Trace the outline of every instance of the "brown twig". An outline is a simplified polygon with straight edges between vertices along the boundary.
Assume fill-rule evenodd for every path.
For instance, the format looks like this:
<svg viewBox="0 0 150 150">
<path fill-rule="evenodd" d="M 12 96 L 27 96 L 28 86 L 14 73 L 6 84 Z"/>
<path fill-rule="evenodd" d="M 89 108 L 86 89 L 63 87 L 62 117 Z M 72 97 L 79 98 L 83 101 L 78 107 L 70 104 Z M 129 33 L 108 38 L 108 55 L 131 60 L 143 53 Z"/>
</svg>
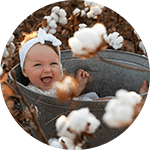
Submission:
<svg viewBox="0 0 150 150">
<path fill-rule="evenodd" d="M 120 20 L 120 16 L 121 15 L 117 14 L 117 20 L 116 31 L 119 32 L 119 28 Z"/>
<path fill-rule="evenodd" d="M 26 20 L 23 21 L 24 23 L 25 32 L 29 33 L 28 32 L 27 27 Z"/>
<path fill-rule="evenodd" d="M 150 71 L 149 69 L 145 69 L 133 67 L 127 65 L 121 64 L 107 60 L 102 57 L 98 52 L 97 54 L 98 56 L 101 61 L 111 64 L 117 66 L 125 68 L 134 70 L 138 71 L 147 72 L 149 73 Z"/>
<path fill-rule="evenodd" d="M 133 29 L 132 31 L 132 37 L 134 45 L 135 53 L 137 53 L 137 48 L 135 36 Z"/>
<path fill-rule="evenodd" d="M 36 118 L 36 114 L 32 111 L 31 112 L 31 108 L 25 97 L 24 97 L 17 84 L 15 74 L 16 73 L 12 72 L 12 75 L 14 79 L 14 82 L 15 86 L 21 97 L 21 99 L 23 102 L 27 107 L 32 116 L 34 124 L 35 124 L 37 133 L 38 133 L 44 143 L 49 145 L 47 140 L 43 132 L 40 127 L 38 122 Z"/>
</svg>

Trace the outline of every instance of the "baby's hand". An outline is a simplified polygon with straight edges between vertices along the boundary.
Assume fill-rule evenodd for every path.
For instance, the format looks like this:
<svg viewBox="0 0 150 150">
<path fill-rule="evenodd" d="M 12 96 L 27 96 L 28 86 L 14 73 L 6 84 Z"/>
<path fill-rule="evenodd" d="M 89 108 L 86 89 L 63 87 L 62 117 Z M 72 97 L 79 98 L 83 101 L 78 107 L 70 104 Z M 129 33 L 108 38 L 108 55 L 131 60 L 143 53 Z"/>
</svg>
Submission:
<svg viewBox="0 0 150 150">
<path fill-rule="evenodd" d="M 87 83 L 88 79 L 90 76 L 91 75 L 87 72 L 81 69 L 79 70 L 78 71 L 76 77 L 77 83 L 78 81 L 79 86 L 76 96 L 79 96 L 80 94 L 84 89 Z"/>
<path fill-rule="evenodd" d="M 89 73 L 81 69 L 79 70 L 78 71 L 76 76 L 77 82 L 78 80 L 79 85 L 86 85 L 88 78 L 90 75 Z"/>
</svg>

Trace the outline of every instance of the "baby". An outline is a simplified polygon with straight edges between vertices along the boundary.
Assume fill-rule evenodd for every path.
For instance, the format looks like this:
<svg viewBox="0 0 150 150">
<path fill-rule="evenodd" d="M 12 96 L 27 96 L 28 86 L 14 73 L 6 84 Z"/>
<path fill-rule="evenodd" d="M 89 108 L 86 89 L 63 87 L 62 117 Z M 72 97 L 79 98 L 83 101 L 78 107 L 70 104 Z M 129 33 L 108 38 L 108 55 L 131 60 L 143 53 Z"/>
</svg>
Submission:
<svg viewBox="0 0 150 150">
<path fill-rule="evenodd" d="M 60 63 L 61 55 L 59 45 L 61 45 L 61 41 L 57 39 L 57 38 L 50 34 L 46 34 L 44 30 L 40 28 L 37 35 L 34 33 L 31 37 L 24 40 L 24 44 L 21 48 L 19 56 L 20 56 L 20 65 L 24 76 L 29 78 L 30 82 L 28 86 L 27 87 L 39 93 L 45 94 L 51 96 L 55 96 L 55 92 L 53 88 L 54 83 L 58 81 L 63 73 L 61 62 Z M 77 72 L 76 78 L 79 85 L 78 91 L 76 92 L 76 96 L 79 96 L 84 89 L 87 83 L 88 79 L 90 75 L 89 73 L 81 69 Z"/>
<path fill-rule="evenodd" d="M 24 76 L 29 78 L 30 82 L 28 86 L 27 87 L 32 90 L 41 94 L 45 94 L 51 96 L 55 96 L 55 92 L 56 92 L 53 88 L 54 83 L 58 81 L 63 73 L 61 61 L 61 55 L 59 46 L 61 45 L 61 41 L 57 39 L 57 38 L 50 34 L 46 34 L 44 30 L 40 28 L 37 35 L 37 32 L 33 32 L 33 34 L 29 36 L 25 37 L 24 44 L 21 48 L 19 56 L 20 56 L 20 65 Z M 98 95 L 94 92 L 91 92 L 80 96 L 86 85 L 89 77 L 91 77 L 89 73 L 81 69 L 77 71 L 76 79 L 79 85 L 79 87 L 76 93 L 77 100 L 88 100 L 92 101 L 94 99 L 104 100 L 108 100 L 108 98 L 105 98 L 99 99 Z M 144 81 L 142 87 L 139 92 L 139 95 L 148 91 L 148 89 L 146 81 Z"/>
</svg>

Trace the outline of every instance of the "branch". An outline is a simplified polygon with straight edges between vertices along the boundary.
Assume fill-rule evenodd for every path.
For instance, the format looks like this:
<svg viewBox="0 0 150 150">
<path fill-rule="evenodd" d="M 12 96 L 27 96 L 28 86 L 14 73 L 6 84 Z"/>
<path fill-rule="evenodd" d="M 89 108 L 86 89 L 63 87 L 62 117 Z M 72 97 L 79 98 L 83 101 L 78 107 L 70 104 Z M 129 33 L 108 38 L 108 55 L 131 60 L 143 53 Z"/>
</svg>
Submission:
<svg viewBox="0 0 150 150">
<path fill-rule="evenodd" d="M 31 112 L 31 108 L 29 104 L 24 96 L 20 90 L 17 84 L 15 74 L 16 73 L 12 72 L 12 75 L 14 79 L 14 83 L 16 87 L 16 88 L 18 91 L 21 97 L 21 99 L 23 102 L 27 107 L 32 116 L 34 124 L 35 124 L 37 133 L 38 133 L 44 143 L 49 145 L 47 140 L 44 134 L 39 125 L 38 121 L 37 121 L 35 113 L 32 111 Z"/>
<path fill-rule="evenodd" d="M 117 66 L 119 66 L 125 68 L 130 69 L 138 71 L 147 72 L 149 73 L 150 71 L 149 69 L 145 69 L 133 67 L 127 65 L 121 64 L 107 60 L 103 58 L 102 57 L 99 53 L 97 53 L 100 60 L 107 63 Z"/>
</svg>

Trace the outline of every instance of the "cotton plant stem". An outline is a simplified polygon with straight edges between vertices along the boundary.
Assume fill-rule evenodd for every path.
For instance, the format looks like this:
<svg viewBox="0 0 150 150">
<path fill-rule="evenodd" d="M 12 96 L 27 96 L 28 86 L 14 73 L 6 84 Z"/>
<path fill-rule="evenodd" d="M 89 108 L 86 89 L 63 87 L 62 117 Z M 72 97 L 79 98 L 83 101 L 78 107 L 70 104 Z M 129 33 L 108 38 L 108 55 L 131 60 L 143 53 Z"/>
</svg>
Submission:
<svg viewBox="0 0 150 150">
<path fill-rule="evenodd" d="M 137 53 L 137 48 L 135 36 L 133 29 L 132 31 L 132 37 L 134 45 L 135 53 Z"/>
<path fill-rule="evenodd" d="M 26 20 L 24 20 L 24 24 L 25 32 L 29 33 L 28 32 L 27 27 Z"/>
<path fill-rule="evenodd" d="M 150 71 L 149 69 L 145 69 L 133 67 L 127 65 L 121 64 L 107 60 L 102 57 L 98 52 L 97 54 L 98 56 L 101 61 L 111 64 L 117 66 L 125 68 L 134 70 L 138 71 L 147 72 L 149 73 Z"/>
<path fill-rule="evenodd" d="M 44 134 L 39 125 L 38 121 L 37 121 L 35 113 L 31 111 L 30 106 L 25 97 L 24 97 L 17 84 L 16 81 L 15 73 L 13 71 L 12 75 L 14 79 L 14 81 L 16 88 L 18 91 L 21 97 L 21 99 L 23 102 L 27 107 L 32 116 L 34 124 L 35 124 L 36 128 L 35 130 L 36 130 L 44 143 L 49 145 L 49 144 Z"/>
</svg>

